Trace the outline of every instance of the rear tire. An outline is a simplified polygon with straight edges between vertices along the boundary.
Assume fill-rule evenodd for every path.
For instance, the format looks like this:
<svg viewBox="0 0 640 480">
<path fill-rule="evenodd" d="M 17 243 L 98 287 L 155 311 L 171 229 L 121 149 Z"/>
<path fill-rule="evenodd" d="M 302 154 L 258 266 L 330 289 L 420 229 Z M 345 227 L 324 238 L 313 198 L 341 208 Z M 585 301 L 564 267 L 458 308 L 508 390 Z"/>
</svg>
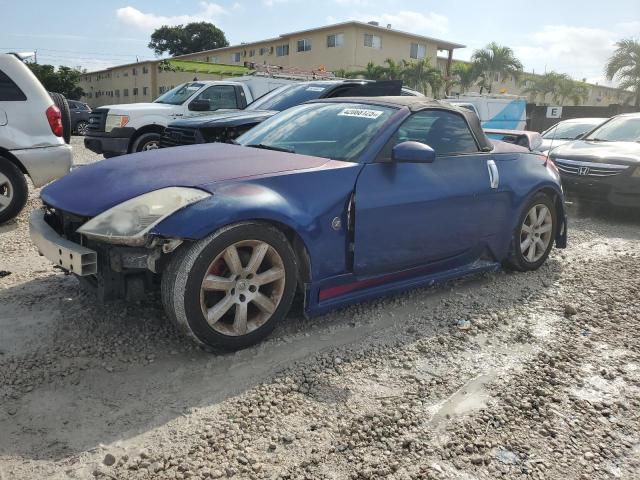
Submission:
<svg viewBox="0 0 640 480">
<path fill-rule="evenodd" d="M 145 133 L 136 139 L 132 147 L 132 152 L 138 152 L 158 149 L 160 141 L 161 135 L 157 133 Z"/>
<path fill-rule="evenodd" d="M 28 187 L 26 179 L 24 175 L 16 165 L 4 158 L 0 156 L 0 224 L 4 223 L 15 218 L 19 214 L 26 204 L 28 197 Z"/>
<path fill-rule="evenodd" d="M 538 193 L 529 202 L 519 220 L 518 225 L 513 235 L 510 254 L 504 265 L 518 271 L 530 271 L 538 269 L 547 259 L 553 246 L 557 230 L 557 215 L 553 200 L 547 195 L 543 193 Z"/>
<path fill-rule="evenodd" d="M 176 253 L 163 273 L 161 290 L 164 308 L 171 321 L 184 333 L 199 344 L 225 350 L 235 350 L 247 347 L 260 341 L 272 332 L 276 324 L 284 318 L 290 309 L 297 285 L 297 269 L 295 255 L 286 237 L 276 228 L 267 224 L 250 222 L 224 228 L 206 238 L 185 247 Z"/>
<path fill-rule="evenodd" d="M 70 142 L 71 134 L 72 130 L 71 125 L 71 120 L 69 108 L 68 103 L 66 99 L 62 94 L 51 92 L 49 92 L 50 95 L 55 104 L 61 112 L 61 117 L 63 128 L 63 136 L 64 140 L 68 145 Z"/>
</svg>

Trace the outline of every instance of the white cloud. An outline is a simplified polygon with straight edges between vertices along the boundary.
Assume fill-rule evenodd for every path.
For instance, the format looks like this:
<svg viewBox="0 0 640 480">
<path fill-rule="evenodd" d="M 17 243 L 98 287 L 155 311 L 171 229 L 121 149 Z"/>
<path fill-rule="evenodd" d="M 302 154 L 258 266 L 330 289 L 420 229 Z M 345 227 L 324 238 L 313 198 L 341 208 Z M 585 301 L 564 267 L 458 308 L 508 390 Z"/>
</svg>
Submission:
<svg viewBox="0 0 640 480">
<path fill-rule="evenodd" d="M 382 27 L 390 23 L 393 29 L 407 31 L 413 33 L 429 35 L 447 33 L 449 28 L 449 21 L 447 17 L 443 15 L 431 12 L 423 13 L 412 11 L 405 10 L 395 13 L 386 13 L 379 15 L 358 15 L 364 21 L 378 21 Z"/>
<path fill-rule="evenodd" d="M 615 41 L 620 37 L 620 33 L 596 28 L 577 27 L 562 25 L 547 25 L 527 37 L 528 44 L 514 47 L 515 54 L 524 64 L 527 70 L 535 69 L 536 74 L 552 70 L 562 73 L 566 73 L 577 79 L 585 78 L 590 82 L 597 82 L 601 84 L 609 84 L 604 77 L 604 67 L 607 60 L 615 48 Z"/>
<path fill-rule="evenodd" d="M 153 13 L 145 13 L 131 6 L 129 6 L 117 9 L 116 14 L 119 21 L 125 25 L 137 28 L 144 31 L 150 31 L 165 25 L 175 25 L 201 21 L 218 22 L 221 16 L 227 13 L 225 8 L 215 3 L 207 2 L 202 1 L 200 4 L 201 11 L 192 15 L 163 16 Z"/>
<path fill-rule="evenodd" d="M 286 3 L 290 0 L 263 0 L 263 4 L 268 7 L 270 8 L 278 4 L 281 4 Z"/>
</svg>

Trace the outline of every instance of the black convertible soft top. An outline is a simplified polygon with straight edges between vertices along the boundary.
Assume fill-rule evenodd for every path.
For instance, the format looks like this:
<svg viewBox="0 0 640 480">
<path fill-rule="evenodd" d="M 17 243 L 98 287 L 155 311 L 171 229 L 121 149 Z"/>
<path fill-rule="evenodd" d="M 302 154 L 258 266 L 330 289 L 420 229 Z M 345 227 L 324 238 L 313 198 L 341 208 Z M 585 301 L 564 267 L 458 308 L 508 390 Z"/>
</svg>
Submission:
<svg viewBox="0 0 640 480">
<path fill-rule="evenodd" d="M 399 108 L 405 107 L 410 109 L 413 112 L 430 109 L 437 109 L 451 111 L 461 115 L 465 118 L 482 151 L 493 151 L 494 145 L 486 135 L 481 126 L 479 118 L 475 113 L 448 103 L 426 97 L 404 96 L 382 96 L 380 97 L 339 97 L 326 99 L 314 100 L 308 103 L 322 102 L 341 103 L 359 103 L 363 104 L 387 106 Z"/>
</svg>

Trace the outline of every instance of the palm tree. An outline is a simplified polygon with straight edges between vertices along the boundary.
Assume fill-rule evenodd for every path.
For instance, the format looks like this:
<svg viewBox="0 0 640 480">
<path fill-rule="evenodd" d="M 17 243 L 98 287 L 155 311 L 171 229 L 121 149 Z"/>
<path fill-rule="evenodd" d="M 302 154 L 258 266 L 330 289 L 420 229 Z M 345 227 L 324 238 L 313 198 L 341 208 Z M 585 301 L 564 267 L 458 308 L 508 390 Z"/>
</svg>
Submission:
<svg viewBox="0 0 640 480">
<path fill-rule="evenodd" d="M 463 94 L 471 88 L 478 79 L 479 75 L 478 71 L 475 65 L 471 63 L 456 62 L 452 69 L 452 73 L 455 78 L 453 81 L 454 84 L 459 86 L 462 94 Z"/>
<path fill-rule="evenodd" d="M 512 75 L 515 79 L 519 78 L 523 68 L 522 63 L 516 58 L 512 49 L 493 42 L 487 45 L 484 49 L 476 50 L 471 57 L 472 62 L 474 63 L 481 78 L 481 92 L 485 88 L 491 93 L 493 86 L 493 82 L 501 78 L 504 80 L 507 76 Z"/>
<path fill-rule="evenodd" d="M 434 97 L 438 96 L 440 90 L 444 84 L 444 79 L 441 71 L 431 65 L 429 58 L 424 58 L 416 62 L 403 60 L 402 78 L 408 86 L 426 94 L 430 88 Z"/>
<path fill-rule="evenodd" d="M 633 39 L 624 39 L 617 42 L 615 51 L 608 61 L 605 68 L 605 72 L 607 79 L 612 80 L 615 78 L 619 81 L 619 89 L 632 90 L 635 94 L 635 106 L 640 108 L 640 42 Z"/>
<path fill-rule="evenodd" d="M 575 106 L 583 102 L 586 102 L 589 96 L 589 89 L 585 83 L 576 81 L 566 76 L 558 82 L 556 90 L 554 94 L 554 101 L 559 103 L 560 105 L 564 105 L 567 100 L 571 100 Z"/>
<path fill-rule="evenodd" d="M 547 95 L 551 95 L 556 98 L 558 92 L 560 83 L 568 79 L 570 80 L 568 76 L 551 71 L 539 76 L 530 76 L 525 80 L 525 84 L 529 84 L 523 89 L 522 93 L 529 95 L 531 101 L 535 103 L 538 98 L 541 98 L 542 103 L 545 103 Z"/>
<path fill-rule="evenodd" d="M 386 58 L 385 63 L 388 65 L 385 67 L 383 67 L 383 78 L 390 80 L 396 80 L 401 79 L 403 69 L 401 64 L 390 58 Z"/>
<path fill-rule="evenodd" d="M 369 61 L 367 65 L 365 70 L 357 71 L 353 72 L 352 74 L 354 77 L 361 76 L 366 79 L 373 80 L 379 80 L 384 78 L 385 72 L 385 68 L 379 65 L 376 65 L 373 61 Z"/>
</svg>

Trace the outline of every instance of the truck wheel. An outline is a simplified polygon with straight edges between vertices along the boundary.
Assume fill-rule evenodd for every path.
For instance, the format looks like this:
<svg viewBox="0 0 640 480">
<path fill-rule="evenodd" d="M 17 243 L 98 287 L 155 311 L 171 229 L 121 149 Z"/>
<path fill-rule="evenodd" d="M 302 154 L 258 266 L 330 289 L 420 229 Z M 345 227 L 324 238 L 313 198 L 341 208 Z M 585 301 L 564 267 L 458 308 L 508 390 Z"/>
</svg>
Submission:
<svg viewBox="0 0 640 480">
<path fill-rule="evenodd" d="M 177 327 L 197 342 L 212 347 L 227 350 L 241 349 L 256 343 L 266 337 L 288 313 L 295 293 L 297 282 L 295 255 L 286 237 L 275 227 L 259 223 L 243 223 L 225 228 L 177 252 L 162 276 L 162 298 L 166 313 Z"/>
<path fill-rule="evenodd" d="M 63 128 L 63 135 L 64 141 L 68 144 L 70 143 L 71 133 L 72 133 L 70 113 L 68 103 L 66 99 L 62 94 L 51 92 L 49 92 L 50 95 L 55 104 L 61 112 L 61 117 Z"/>
<path fill-rule="evenodd" d="M 157 133 L 145 133 L 136 139 L 134 143 L 132 148 L 132 152 L 138 152 L 158 149 L 160 141 L 161 135 Z"/>
<path fill-rule="evenodd" d="M 534 196 L 525 209 L 519 221 L 518 226 L 513 236 L 510 256 L 505 263 L 508 267 L 520 271 L 529 271 L 538 269 L 546 260 L 552 248 L 557 228 L 556 210 L 552 200 L 547 194 L 539 193 Z"/>
<path fill-rule="evenodd" d="M 28 198 L 28 186 L 24 174 L 20 171 L 18 167 L 8 160 L 0 156 L 0 224 L 11 220 L 17 216 L 24 207 Z"/>
<path fill-rule="evenodd" d="M 77 122 L 75 129 L 76 133 L 81 136 L 85 136 L 87 132 L 88 122 L 83 120 Z"/>
</svg>

